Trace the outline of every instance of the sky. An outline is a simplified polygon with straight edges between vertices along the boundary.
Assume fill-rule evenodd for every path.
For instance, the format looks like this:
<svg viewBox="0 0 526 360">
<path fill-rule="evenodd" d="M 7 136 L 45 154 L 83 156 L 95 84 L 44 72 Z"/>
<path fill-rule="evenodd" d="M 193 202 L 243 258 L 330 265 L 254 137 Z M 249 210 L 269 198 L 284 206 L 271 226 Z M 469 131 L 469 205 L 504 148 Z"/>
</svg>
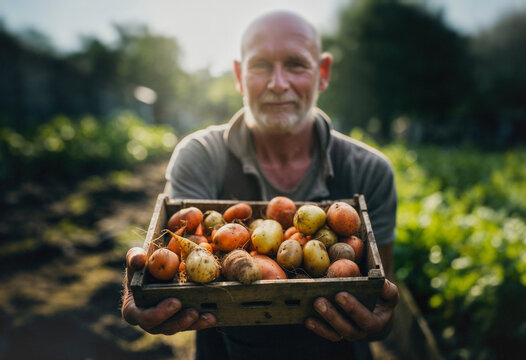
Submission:
<svg viewBox="0 0 526 360">
<path fill-rule="evenodd" d="M 147 25 L 152 32 L 176 38 L 182 49 L 181 66 L 187 71 L 209 68 L 212 74 L 218 74 L 231 69 L 233 59 L 239 58 L 239 44 L 242 32 L 251 20 L 259 15 L 268 11 L 281 9 L 290 10 L 298 13 L 314 24 L 322 33 L 332 31 L 336 23 L 336 15 L 339 8 L 353 0 L 267 0 L 263 1 L 247 0 L 49 0 L 0 0 L 0 19 L 8 30 L 15 31 L 31 28 L 39 30 L 50 38 L 54 47 L 63 52 L 72 51 L 79 48 L 81 36 L 94 36 L 109 44 L 117 37 L 112 24 L 135 23 Z M 490 25 L 503 13 L 526 8 L 526 0 L 422 0 L 434 9 L 441 9 L 446 22 L 462 33 L 470 34 Z"/>
</svg>

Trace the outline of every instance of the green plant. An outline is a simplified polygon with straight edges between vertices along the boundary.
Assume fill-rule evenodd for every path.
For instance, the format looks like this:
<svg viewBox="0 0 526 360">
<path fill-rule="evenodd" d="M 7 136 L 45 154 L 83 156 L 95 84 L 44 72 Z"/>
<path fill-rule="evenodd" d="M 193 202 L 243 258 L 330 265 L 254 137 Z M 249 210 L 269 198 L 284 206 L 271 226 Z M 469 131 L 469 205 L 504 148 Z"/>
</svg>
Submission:
<svg viewBox="0 0 526 360">
<path fill-rule="evenodd" d="M 426 147 L 411 149 L 401 144 L 391 144 L 383 149 L 394 165 L 399 196 L 399 205 L 395 259 L 398 278 L 406 282 L 434 331 L 448 358 L 485 359 L 499 359 L 512 354 L 519 354 L 520 346 L 526 339 L 526 307 L 523 300 L 526 295 L 526 170 L 523 165 L 526 161 L 526 151 L 518 149 L 500 153 L 484 152 L 472 149 L 453 150 L 448 148 Z"/>
</svg>

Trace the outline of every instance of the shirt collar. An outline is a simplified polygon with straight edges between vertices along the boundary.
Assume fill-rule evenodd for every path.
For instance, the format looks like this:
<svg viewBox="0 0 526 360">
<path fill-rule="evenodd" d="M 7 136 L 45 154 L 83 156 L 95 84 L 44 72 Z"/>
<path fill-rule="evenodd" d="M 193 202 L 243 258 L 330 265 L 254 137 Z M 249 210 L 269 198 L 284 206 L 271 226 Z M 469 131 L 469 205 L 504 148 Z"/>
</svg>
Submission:
<svg viewBox="0 0 526 360">
<path fill-rule="evenodd" d="M 256 165 L 255 151 L 251 139 L 251 133 L 244 120 L 245 109 L 241 109 L 230 119 L 228 128 L 224 133 L 224 140 L 227 147 L 242 163 L 243 172 L 253 174 L 258 178 L 262 190 L 262 194 L 265 194 L 263 183 Z M 327 178 L 334 176 L 334 172 L 329 151 L 331 144 L 331 139 L 332 123 L 328 115 L 324 113 L 321 109 L 315 107 L 315 132 L 318 137 L 318 143 L 320 147 L 320 163 L 318 172 L 309 195 L 310 199 L 305 200 L 328 197 L 329 193 L 326 183 Z"/>
</svg>

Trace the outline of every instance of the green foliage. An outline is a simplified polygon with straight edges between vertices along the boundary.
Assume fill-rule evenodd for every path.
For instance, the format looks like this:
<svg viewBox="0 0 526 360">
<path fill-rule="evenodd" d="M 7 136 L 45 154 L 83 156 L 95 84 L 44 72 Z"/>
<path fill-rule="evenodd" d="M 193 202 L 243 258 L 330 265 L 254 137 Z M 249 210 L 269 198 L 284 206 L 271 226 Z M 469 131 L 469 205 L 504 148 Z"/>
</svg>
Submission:
<svg viewBox="0 0 526 360">
<path fill-rule="evenodd" d="M 518 353 L 526 338 L 526 208 L 526 150 L 513 150 L 503 153 L 482 152 L 471 149 L 456 150 L 434 147 L 409 148 L 400 144 L 394 144 L 382 149 L 394 164 L 399 194 L 399 207 L 395 259 L 397 277 L 407 283 L 449 358 L 496 359 Z"/>
<path fill-rule="evenodd" d="M 169 153 L 175 145 L 177 139 L 167 126 L 147 126 L 138 117 L 128 112 L 122 112 L 107 120 L 103 121 L 87 115 L 76 121 L 64 116 L 56 116 L 30 134 L 24 136 L 7 127 L 0 127 L 0 182 L 17 184 L 19 180 L 35 179 L 43 174 L 67 177 L 75 177 L 84 176 L 93 172 L 125 167 Z"/>
</svg>

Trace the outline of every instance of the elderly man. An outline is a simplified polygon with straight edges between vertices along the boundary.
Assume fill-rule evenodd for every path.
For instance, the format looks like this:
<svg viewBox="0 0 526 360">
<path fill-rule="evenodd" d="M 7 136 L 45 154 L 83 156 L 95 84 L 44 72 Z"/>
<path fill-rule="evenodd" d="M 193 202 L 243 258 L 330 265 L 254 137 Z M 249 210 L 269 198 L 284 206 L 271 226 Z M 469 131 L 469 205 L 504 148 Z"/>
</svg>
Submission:
<svg viewBox="0 0 526 360">
<path fill-rule="evenodd" d="M 315 107 L 318 94 L 326 89 L 329 83 L 332 57 L 321 51 L 321 42 L 315 29 L 299 16 L 286 12 L 273 12 L 251 22 L 242 39 L 242 60 L 234 62 L 237 89 L 243 95 L 244 107 L 225 125 L 211 127 L 188 136 L 176 147 L 167 170 L 168 192 L 172 198 L 188 198 L 269 200 L 278 194 L 299 201 L 348 198 L 359 192 L 365 195 L 387 278 L 392 279 L 394 230 L 396 213 L 396 193 L 391 165 L 379 152 L 332 129 L 329 117 Z M 365 341 L 381 338 L 388 332 L 398 297 L 397 287 L 387 279 L 379 300 L 373 312 L 365 308 L 352 296 L 345 292 L 338 293 L 333 299 L 318 298 L 313 305 L 322 318 L 308 318 L 301 326 L 272 326 L 216 328 L 213 314 L 199 314 L 193 309 L 181 310 L 183 304 L 177 299 L 165 299 L 154 308 L 140 309 L 136 307 L 126 282 L 122 311 L 127 321 L 152 333 L 172 334 L 189 329 L 196 329 L 196 358 L 220 359 L 281 358 L 315 359 L 361 358 Z M 128 279 L 134 269 L 128 269 Z"/>
</svg>

